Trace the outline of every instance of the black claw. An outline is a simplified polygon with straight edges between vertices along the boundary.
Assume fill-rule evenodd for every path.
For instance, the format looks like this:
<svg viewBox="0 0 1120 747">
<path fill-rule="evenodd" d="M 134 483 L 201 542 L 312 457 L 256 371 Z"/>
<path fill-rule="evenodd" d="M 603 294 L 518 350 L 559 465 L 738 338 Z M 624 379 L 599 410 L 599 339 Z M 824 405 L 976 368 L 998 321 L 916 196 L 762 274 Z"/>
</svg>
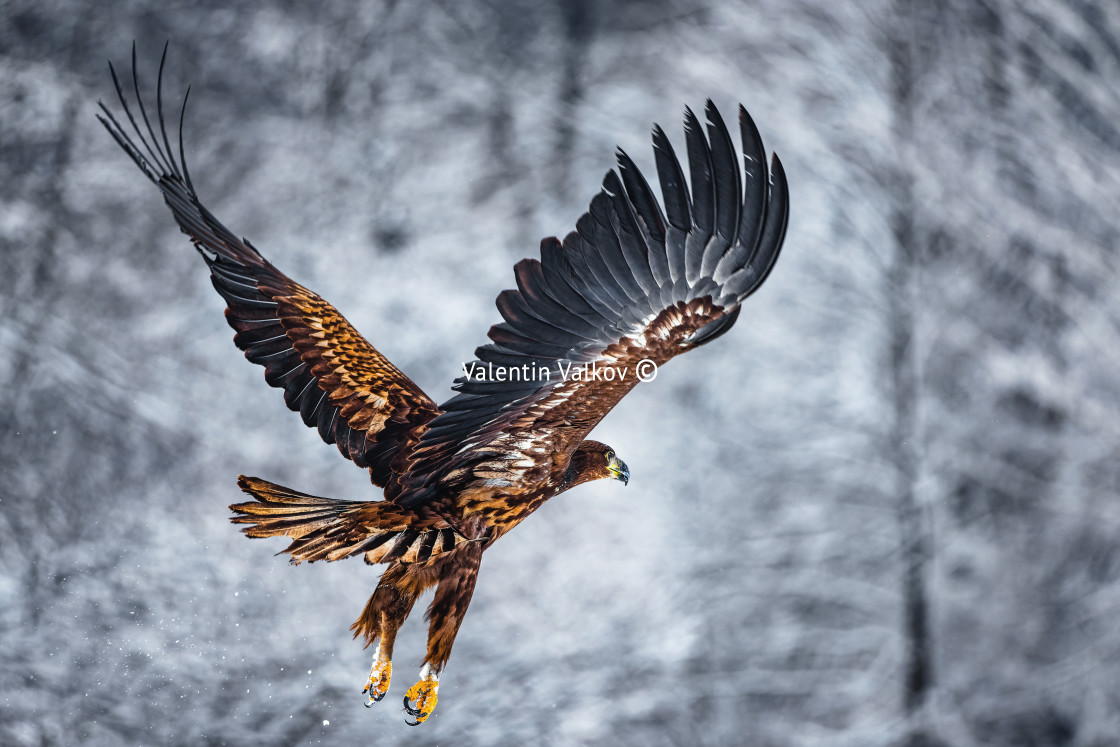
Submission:
<svg viewBox="0 0 1120 747">
<path fill-rule="evenodd" d="M 410 716 L 420 716 L 422 712 L 419 708 L 413 708 L 410 704 L 410 700 L 406 694 L 403 699 L 404 709 Z"/>
<path fill-rule="evenodd" d="M 379 695 L 375 696 L 371 694 L 369 697 L 369 702 L 364 703 L 365 707 L 368 708 L 372 707 L 372 703 L 379 702 L 384 698 L 387 693 L 384 692 Z M 370 693 L 372 687 L 368 686 L 362 690 L 362 694 Z"/>
<path fill-rule="evenodd" d="M 406 719 L 405 721 L 406 725 L 413 726 L 419 726 L 421 722 L 419 721 L 411 722 Z"/>
</svg>

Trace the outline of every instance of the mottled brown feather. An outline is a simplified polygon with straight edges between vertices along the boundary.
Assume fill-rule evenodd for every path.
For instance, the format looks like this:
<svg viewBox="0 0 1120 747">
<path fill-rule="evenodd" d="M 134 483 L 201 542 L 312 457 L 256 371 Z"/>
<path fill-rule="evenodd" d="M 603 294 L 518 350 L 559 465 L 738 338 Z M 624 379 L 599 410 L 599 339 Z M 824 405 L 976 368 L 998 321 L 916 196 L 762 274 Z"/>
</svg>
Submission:
<svg viewBox="0 0 1120 747">
<path fill-rule="evenodd" d="M 440 409 L 416 384 L 378 351 L 330 304 L 314 293 L 271 268 L 269 276 L 260 282 L 260 291 L 278 303 L 276 314 L 292 347 L 309 368 L 318 388 L 326 393 L 328 402 L 351 428 L 364 435 L 360 448 L 345 452 L 349 445 L 338 440 L 340 450 L 359 463 L 368 461 L 375 484 L 383 486 L 393 478 L 392 462 L 400 452 L 407 452 L 418 439 L 424 425 L 438 415 Z M 391 440 L 381 459 L 370 457 L 376 446 L 384 444 L 383 439 Z"/>
<path fill-rule="evenodd" d="M 184 163 L 171 152 L 161 110 L 159 116 L 162 139 L 146 139 L 137 125 L 114 72 L 119 99 L 133 129 L 135 140 L 103 103 L 100 121 L 147 177 L 159 187 L 181 230 L 188 235 L 210 268 L 214 286 L 227 302 L 226 319 L 237 332 L 234 341 L 250 360 L 265 367 L 267 383 L 284 390 L 287 406 L 300 413 L 306 425 L 317 428 L 325 441 L 336 444 L 345 457 L 370 470 L 372 482 L 382 487 L 392 479 L 392 461 L 415 442 L 424 425 L 438 415 L 440 409 L 420 388 L 368 343 L 331 304 L 295 282 L 267 261 L 247 240 L 238 238 L 201 204 Z"/>
</svg>

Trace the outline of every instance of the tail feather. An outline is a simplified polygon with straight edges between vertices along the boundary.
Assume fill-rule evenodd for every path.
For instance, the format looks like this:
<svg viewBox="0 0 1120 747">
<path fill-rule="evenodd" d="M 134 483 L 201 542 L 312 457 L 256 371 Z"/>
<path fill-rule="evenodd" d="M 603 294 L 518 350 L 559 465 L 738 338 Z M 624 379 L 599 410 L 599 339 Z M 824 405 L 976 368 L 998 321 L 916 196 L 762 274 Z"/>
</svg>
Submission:
<svg viewBox="0 0 1120 747">
<path fill-rule="evenodd" d="M 237 482 L 243 491 L 254 496 L 257 500 L 231 505 L 230 509 L 240 514 L 231 519 L 232 523 L 252 524 L 241 531 L 252 537 L 286 536 L 300 538 L 318 529 L 329 526 L 341 518 L 347 511 L 367 504 L 360 502 L 347 501 L 306 495 L 259 479 L 240 476 Z"/>
<path fill-rule="evenodd" d="M 371 564 L 397 559 L 407 562 L 423 561 L 454 548 L 464 538 L 450 530 L 444 522 L 424 522 L 412 512 L 387 501 L 359 502 L 312 496 L 256 478 L 240 476 L 237 482 L 243 491 L 253 496 L 255 500 L 229 506 L 237 514 L 230 519 L 233 523 L 250 525 L 241 530 L 250 537 L 288 536 L 294 539 L 282 552 L 290 555 L 292 564 L 322 560 L 334 561 L 360 554 Z"/>
</svg>

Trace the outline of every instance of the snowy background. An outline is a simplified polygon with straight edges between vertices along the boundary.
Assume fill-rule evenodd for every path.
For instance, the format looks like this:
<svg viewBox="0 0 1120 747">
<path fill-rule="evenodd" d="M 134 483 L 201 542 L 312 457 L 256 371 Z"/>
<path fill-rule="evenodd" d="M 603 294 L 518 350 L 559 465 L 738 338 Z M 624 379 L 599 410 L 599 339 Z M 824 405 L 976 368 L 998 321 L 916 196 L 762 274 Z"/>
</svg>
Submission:
<svg viewBox="0 0 1120 747">
<path fill-rule="evenodd" d="M 1101 0 L 1036 3 L 954 0 L 836 3 L 819 0 L 616 0 L 279 3 L 268 9 L 205 3 L 0 1 L 0 604 L 0 744 L 1108 745 L 1120 736 L 1120 231 L 1120 6 Z M 324 496 L 374 498 L 366 477 L 305 428 L 235 349 L 205 270 L 157 195 L 94 119 L 96 100 L 114 98 L 105 59 L 125 70 L 133 38 L 149 95 L 164 40 L 172 40 L 164 87 L 169 110 L 192 83 L 186 149 L 204 203 L 296 280 L 321 293 L 438 402 L 497 316 L 492 302 L 542 237 L 569 232 L 621 145 L 650 171 L 649 128 L 657 120 L 681 144 L 680 111 L 712 97 L 728 117 L 742 101 L 787 167 L 793 205 L 785 250 L 771 278 L 724 339 L 675 361 L 627 398 L 596 432 L 630 464 L 632 482 L 586 485 L 554 501 L 488 552 L 431 721 L 409 730 L 398 705 L 425 652 L 421 606 L 399 638 L 390 697 L 367 712 L 360 694 L 370 659 L 348 632 L 378 577 L 359 561 L 291 567 L 275 555 L 283 541 L 247 540 L 227 521 L 241 471 Z"/>
</svg>

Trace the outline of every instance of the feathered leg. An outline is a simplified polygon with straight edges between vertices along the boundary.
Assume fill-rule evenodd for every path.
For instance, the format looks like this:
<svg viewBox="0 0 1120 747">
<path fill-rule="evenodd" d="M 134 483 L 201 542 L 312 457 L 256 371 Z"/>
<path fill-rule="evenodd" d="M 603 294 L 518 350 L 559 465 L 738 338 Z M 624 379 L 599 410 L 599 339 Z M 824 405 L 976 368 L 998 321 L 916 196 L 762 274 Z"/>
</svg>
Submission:
<svg viewBox="0 0 1120 747">
<path fill-rule="evenodd" d="M 409 614 L 422 589 L 409 582 L 406 566 L 400 563 L 392 563 L 383 574 L 377 587 L 359 618 L 351 627 L 356 637 L 364 635 L 368 646 L 376 641 L 377 645 L 369 677 L 363 693 L 368 693 L 367 707 L 382 699 L 388 690 L 391 678 L 393 649 L 397 632 Z"/>
<path fill-rule="evenodd" d="M 405 711 L 417 720 L 405 723 L 415 726 L 423 722 L 432 714 L 438 699 L 438 679 L 450 656 L 452 646 L 469 604 L 475 587 L 482 550 L 481 544 L 470 544 L 459 549 L 450 569 L 440 579 L 432 602 L 425 616 L 429 619 L 428 651 L 418 682 L 409 689 L 404 698 Z"/>
</svg>

